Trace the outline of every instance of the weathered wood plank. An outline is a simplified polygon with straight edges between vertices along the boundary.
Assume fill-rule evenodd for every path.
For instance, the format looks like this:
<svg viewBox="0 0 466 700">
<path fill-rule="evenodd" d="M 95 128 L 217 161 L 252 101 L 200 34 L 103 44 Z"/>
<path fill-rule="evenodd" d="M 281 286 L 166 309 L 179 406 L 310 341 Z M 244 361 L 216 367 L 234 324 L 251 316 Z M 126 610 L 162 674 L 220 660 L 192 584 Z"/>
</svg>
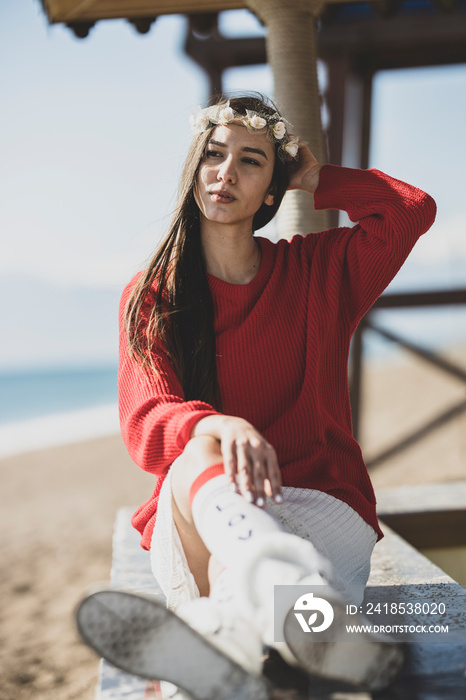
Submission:
<svg viewBox="0 0 466 700">
<path fill-rule="evenodd" d="M 391 528 L 417 548 L 427 548 L 461 546 L 466 545 L 466 481 L 455 481 L 443 483 L 407 486 L 377 491 L 377 515 Z"/>
<path fill-rule="evenodd" d="M 131 19 L 153 17 L 166 14 L 184 14 L 207 13 L 247 8 L 246 0 L 91 0 L 82 0 L 78 2 L 74 0 L 41 0 L 44 8 L 51 23 L 61 23 L 91 21 L 116 18 L 126 18 Z M 354 2 L 354 0 L 326 0 L 328 4 Z"/>
<path fill-rule="evenodd" d="M 152 573 L 149 553 L 140 547 L 140 535 L 131 525 L 131 516 L 136 508 L 121 508 L 117 514 L 114 527 L 113 542 L 113 554 L 111 576 L 111 584 L 116 587 L 144 593 L 151 593 L 163 599 L 163 595 Z M 145 680 L 119 670 L 106 661 L 102 659 L 99 672 L 99 684 L 95 700 L 147 700 L 158 697 L 152 691 L 152 686 Z"/>
<path fill-rule="evenodd" d="M 371 574 L 366 591 L 365 601 L 413 602 L 444 602 L 447 610 L 444 622 L 451 625 L 457 624 L 461 632 L 451 636 L 451 642 L 418 642 L 405 644 L 406 664 L 400 677 L 383 698 L 401 700 L 442 700 L 466 698 L 466 590 L 438 567 L 385 525 L 381 525 L 386 536 L 376 545 L 372 561 Z M 411 621 L 405 618 L 404 623 L 408 625 Z"/>
</svg>

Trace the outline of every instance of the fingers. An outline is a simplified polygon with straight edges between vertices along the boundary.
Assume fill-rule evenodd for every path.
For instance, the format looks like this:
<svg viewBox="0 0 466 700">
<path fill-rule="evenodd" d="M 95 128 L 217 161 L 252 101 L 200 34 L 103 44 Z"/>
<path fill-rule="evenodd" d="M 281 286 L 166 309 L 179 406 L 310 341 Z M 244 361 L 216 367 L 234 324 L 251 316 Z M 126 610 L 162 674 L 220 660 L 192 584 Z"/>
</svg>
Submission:
<svg viewBox="0 0 466 700">
<path fill-rule="evenodd" d="M 225 473 L 228 479 L 231 490 L 237 490 L 236 476 L 237 472 L 237 460 L 236 445 L 234 441 L 228 441 L 226 440 L 221 442 L 222 459 L 223 459 Z"/>
<path fill-rule="evenodd" d="M 254 491 L 255 499 L 254 501 L 257 506 L 262 507 L 264 506 L 266 501 L 265 484 L 265 480 L 267 476 L 266 470 L 263 463 L 259 458 L 253 464 L 253 468 L 252 479 Z"/>
<path fill-rule="evenodd" d="M 266 495 L 273 498 L 279 504 L 283 500 L 281 492 L 281 474 L 275 450 L 267 441 L 253 426 L 242 419 L 231 417 L 225 417 L 223 421 L 223 428 L 220 442 L 225 471 L 231 488 L 237 490 L 248 501 L 262 508 L 266 502 Z"/>
<path fill-rule="evenodd" d="M 249 445 L 247 440 L 241 439 L 236 442 L 237 465 L 238 475 L 238 483 L 240 492 L 248 502 L 254 502 L 255 498 L 253 478 L 253 469 L 250 457 L 250 452 Z"/>
<path fill-rule="evenodd" d="M 281 474 L 275 450 L 271 445 L 267 445 L 267 475 L 270 486 L 272 497 L 276 503 L 281 503 L 283 502 Z"/>
<path fill-rule="evenodd" d="M 299 148 L 298 157 L 297 161 L 293 162 L 290 167 L 290 177 L 288 190 L 299 189 L 307 192 L 314 193 L 318 185 L 320 170 L 322 166 L 317 160 L 306 144 L 300 141 Z"/>
<path fill-rule="evenodd" d="M 283 500 L 281 490 L 281 476 L 277 458 L 274 448 L 264 440 L 254 437 L 249 440 L 240 440 L 236 442 L 237 477 L 239 490 L 248 502 L 254 503 L 259 507 L 265 507 L 267 495 L 280 504 Z"/>
</svg>

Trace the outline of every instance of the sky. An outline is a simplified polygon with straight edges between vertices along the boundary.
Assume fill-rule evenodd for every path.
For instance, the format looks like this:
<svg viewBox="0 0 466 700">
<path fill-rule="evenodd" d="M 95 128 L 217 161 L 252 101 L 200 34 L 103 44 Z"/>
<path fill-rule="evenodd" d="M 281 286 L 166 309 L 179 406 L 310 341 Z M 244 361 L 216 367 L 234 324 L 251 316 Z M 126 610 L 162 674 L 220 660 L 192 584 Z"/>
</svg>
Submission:
<svg viewBox="0 0 466 700">
<path fill-rule="evenodd" d="M 1 0 L 0 7 L 0 229 L 2 251 L 0 265 L 0 372 L 17 368 L 115 363 L 117 346 L 117 305 L 122 289 L 150 256 L 168 225 L 184 157 L 190 140 L 189 114 L 207 99 L 208 83 L 202 71 L 182 52 L 186 18 L 177 16 L 160 17 L 146 36 L 139 35 L 125 20 L 99 22 L 86 40 L 79 40 L 64 26 L 49 26 L 38 0 Z M 396 283 L 402 289 L 466 286 L 466 242 L 464 201 L 466 180 L 466 66 L 384 72 L 375 79 L 371 165 L 427 190 L 437 200 L 439 212 L 433 233 L 420 242 Z M 273 94 L 273 80 L 268 66 L 230 70 L 225 76 L 226 90 L 254 89 Z M 234 36 L 264 32 L 252 15 L 245 11 L 222 14 L 222 30 Z"/>
</svg>

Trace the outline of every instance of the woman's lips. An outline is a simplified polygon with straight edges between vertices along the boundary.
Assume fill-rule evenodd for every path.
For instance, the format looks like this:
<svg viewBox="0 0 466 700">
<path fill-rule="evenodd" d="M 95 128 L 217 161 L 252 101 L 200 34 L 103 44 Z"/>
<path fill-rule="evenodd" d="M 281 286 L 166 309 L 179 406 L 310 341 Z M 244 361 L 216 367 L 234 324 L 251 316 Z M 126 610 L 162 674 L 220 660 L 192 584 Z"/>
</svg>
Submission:
<svg viewBox="0 0 466 700">
<path fill-rule="evenodd" d="M 213 201 L 221 203 L 229 203 L 235 201 L 235 198 L 225 192 L 210 192 L 211 196 L 213 200 Z"/>
</svg>

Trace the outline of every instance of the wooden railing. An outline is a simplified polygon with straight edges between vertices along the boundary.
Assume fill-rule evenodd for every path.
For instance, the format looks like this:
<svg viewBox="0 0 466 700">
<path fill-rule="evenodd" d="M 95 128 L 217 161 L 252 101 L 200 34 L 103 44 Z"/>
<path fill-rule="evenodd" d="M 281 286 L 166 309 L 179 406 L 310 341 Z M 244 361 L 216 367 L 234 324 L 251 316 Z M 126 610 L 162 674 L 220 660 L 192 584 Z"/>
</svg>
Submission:
<svg viewBox="0 0 466 700">
<path fill-rule="evenodd" d="M 359 325 L 353 340 L 350 362 L 350 389 L 354 436 L 358 439 L 361 433 L 361 423 L 363 419 L 362 402 L 361 397 L 364 366 L 363 355 L 365 334 L 367 330 L 374 332 L 386 339 L 396 343 L 406 350 L 460 381 L 466 383 L 466 370 L 441 355 L 380 326 L 376 320 L 378 310 L 423 307 L 432 307 L 458 305 L 466 305 L 466 289 L 457 289 L 453 290 L 397 294 L 391 293 L 384 294 L 375 304 Z M 369 469 L 399 453 L 466 411 L 466 398 L 439 413 L 422 426 L 408 434 L 366 462 Z"/>
</svg>

